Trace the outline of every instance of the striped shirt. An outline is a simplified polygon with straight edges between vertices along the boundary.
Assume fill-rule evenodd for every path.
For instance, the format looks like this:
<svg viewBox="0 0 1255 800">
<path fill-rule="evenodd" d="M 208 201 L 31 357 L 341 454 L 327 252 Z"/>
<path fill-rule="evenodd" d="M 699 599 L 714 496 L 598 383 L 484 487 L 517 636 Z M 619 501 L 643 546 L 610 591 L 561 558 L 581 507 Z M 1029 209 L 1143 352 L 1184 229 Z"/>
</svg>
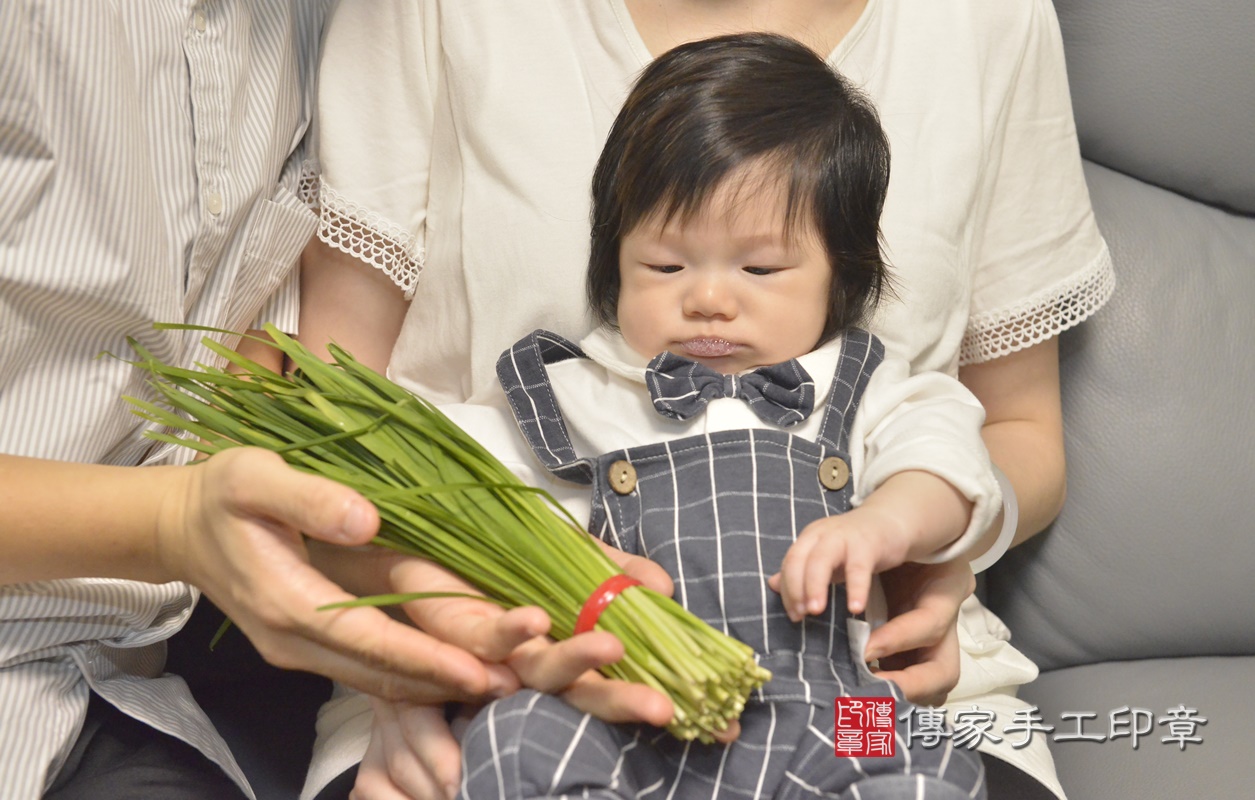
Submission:
<svg viewBox="0 0 1255 800">
<path fill-rule="evenodd" d="M 295 329 L 295 262 L 317 223 L 301 196 L 312 101 L 316 53 L 329 0 L 202 0 L 119 0 L 106 4 L 31 0 L 0 3 L 0 452 L 80 462 L 134 465 L 175 458 L 153 450 L 120 397 L 146 394 L 139 372 L 116 360 L 95 358 L 102 350 L 124 356 L 130 335 L 167 362 L 212 361 L 196 333 L 152 330 L 152 321 L 187 322 L 242 331 L 263 317 Z M 0 798 L 37 798 L 54 779 L 80 729 L 91 689 L 130 714 L 199 748 L 252 794 L 226 746 L 178 677 L 162 675 L 164 641 L 184 624 L 196 596 L 191 587 L 86 578 L 0 587 Z"/>
</svg>

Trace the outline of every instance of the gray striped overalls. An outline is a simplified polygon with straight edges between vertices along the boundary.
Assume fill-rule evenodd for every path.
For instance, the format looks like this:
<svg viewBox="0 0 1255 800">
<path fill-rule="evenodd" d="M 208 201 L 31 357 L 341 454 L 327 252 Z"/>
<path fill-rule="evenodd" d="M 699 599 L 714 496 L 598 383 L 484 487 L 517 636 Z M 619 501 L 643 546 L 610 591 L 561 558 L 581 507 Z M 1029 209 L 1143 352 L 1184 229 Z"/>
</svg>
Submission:
<svg viewBox="0 0 1255 800">
<path fill-rule="evenodd" d="M 852 481 L 832 490 L 821 481 L 820 470 L 837 458 L 849 465 L 847 437 L 864 388 L 883 355 L 881 342 L 862 331 L 847 332 L 817 441 L 811 442 L 777 429 L 732 430 L 637 446 L 584 459 L 575 453 L 551 388 L 546 365 L 584 356 L 575 344 L 540 330 L 516 344 L 499 362 L 497 371 L 523 433 L 542 463 L 559 478 L 591 485 L 593 510 L 589 530 L 618 549 L 649 557 L 664 567 L 675 581 L 675 599 L 711 625 L 749 644 L 774 677 L 746 704 L 740 738 L 729 746 L 682 742 L 655 728 L 606 724 L 586 716 L 555 697 L 526 691 L 487 706 L 464 736 L 464 797 L 482 799 L 572 796 L 631 798 L 749 797 L 952 798 L 984 797 L 983 771 L 975 754 L 953 749 L 948 738 L 936 749 L 908 748 L 899 729 L 895 757 L 839 758 L 834 755 L 834 698 L 840 696 L 897 697 L 899 717 L 908 709 L 896 685 L 873 678 L 849 651 L 843 588 L 834 585 L 826 613 L 793 624 L 765 578 L 777 571 L 795 535 L 811 521 L 848 510 Z M 611 486 L 611 466 L 624 460 L 634 466 L 635 484 Z"/>
</svg>

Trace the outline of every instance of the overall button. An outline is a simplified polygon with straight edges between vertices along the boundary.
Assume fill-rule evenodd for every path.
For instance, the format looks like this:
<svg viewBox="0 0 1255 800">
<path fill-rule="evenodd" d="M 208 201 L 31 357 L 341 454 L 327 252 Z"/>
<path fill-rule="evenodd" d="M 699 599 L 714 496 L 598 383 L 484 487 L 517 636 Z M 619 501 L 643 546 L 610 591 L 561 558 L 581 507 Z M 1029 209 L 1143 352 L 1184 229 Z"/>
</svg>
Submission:
<svg viewBox="0 0 1255 800">
<path fill-rule="evenodd" d="M 609 469 L 608 476 L 611 489 L 621 495 L 628 495 L 635 489 L 637 482 L 637 476 L 636 471 L 632 464 L 624 460 L 619 460 L 612 463 Z"/>
<path fill-rule="evenodd" d="M 819 466 L 819 480 L 829 490 L 836 491 L 845 487 L 850 477 L 849 465 L 839 457 L 831 456 L 823 460 Z"/>
</svg>

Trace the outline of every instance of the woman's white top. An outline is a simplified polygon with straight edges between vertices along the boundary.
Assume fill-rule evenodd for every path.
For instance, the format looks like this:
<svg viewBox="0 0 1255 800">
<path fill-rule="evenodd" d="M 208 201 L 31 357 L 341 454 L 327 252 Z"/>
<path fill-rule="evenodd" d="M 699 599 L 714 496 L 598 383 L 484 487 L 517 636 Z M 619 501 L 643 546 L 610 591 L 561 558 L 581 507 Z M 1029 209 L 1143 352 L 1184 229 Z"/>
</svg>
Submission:
<svg viewBox="0 0 1255 800">
<path fill-rule="evenodd" d="M 391 376 L 437 403 L 486 402 L 496 390 L 494 367 L 498 354 L 530 330 L 543 327 L 574 339 L 592 327 L 583 299 L 592 170 L 613 119 L 637 73 L 652 59 L 621 0 L 449 0 L 384 0 L 341 4 L 328 31 L 320 76 L 321 239 L 387 271 L 415 297 L 391 361 Z M 882 226 L 896 291 L 868 327 L 914 369 L 956 373 L 960 364 L 989 360 L 1041 342 L 1087 318 L 1107 300 L 1115 284 L 1109 254 L 1094 221 L 1079 155 L 1057 21 L 1049 0 L 869 0 L 864 13 L 827 61 L 873 98 L 892 147 L 892 176 Z M 964 662 L 956 696 L 998 713 L 997 732 L 1023 704 L 1010 697 L 1014 687 L 1036 677 L 1033 665 L 1005 644 L 1006 631 L 993 615 L 970 600 L 961 621 Z M 1048 752 L 1040 736 L 1027 748 L 998 750 L 1058 790 Z"/>
<path fill-rule="evenodd" d="M 493 366 L 499 354 L 527 331 L 544 327 L 573 339 L 592 328 L 582 299 L 588 246 L 591 171 L 632 80 L 651 59 L 621 0 L 531 0 L 527 2 L 384 0 L 340 5 L 327 36 L 320 78 L 323 239 L 385 269 L 415 297 L 392 361 L 392 372 L 436 402 L 478 401 L 496 388 Z M 913 367 L 955 373 L 959 363 L 983 361 L 1035 344 L 1083 320 L 1107 299 L 1114 283 L 1108 252 L 1094 222 L 1080 163 L 1057 25 L 1049 0 L 869 0 L 866 10 L 828 61 L 874 99 L 892 146 L 892 176 L 882 226 L 897 293 L 869 327 Z"/>
</svg>

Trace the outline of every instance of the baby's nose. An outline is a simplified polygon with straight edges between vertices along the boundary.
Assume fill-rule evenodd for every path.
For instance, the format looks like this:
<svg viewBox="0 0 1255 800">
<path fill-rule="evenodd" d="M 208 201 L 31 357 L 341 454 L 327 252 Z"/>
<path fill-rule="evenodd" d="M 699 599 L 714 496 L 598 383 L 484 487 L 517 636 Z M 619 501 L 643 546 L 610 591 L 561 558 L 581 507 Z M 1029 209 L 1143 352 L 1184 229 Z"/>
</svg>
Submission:
<svg viewBox="0 0 1255 800">
<path fill-rule="evenodd" d="M 736 316 L 738 305 L 735 293 L 727 280 L 719 275 L 706 275 L 695 280 L 685 296 L 685 313 L 696 316 L 730 318 Z"/>
</svg>

